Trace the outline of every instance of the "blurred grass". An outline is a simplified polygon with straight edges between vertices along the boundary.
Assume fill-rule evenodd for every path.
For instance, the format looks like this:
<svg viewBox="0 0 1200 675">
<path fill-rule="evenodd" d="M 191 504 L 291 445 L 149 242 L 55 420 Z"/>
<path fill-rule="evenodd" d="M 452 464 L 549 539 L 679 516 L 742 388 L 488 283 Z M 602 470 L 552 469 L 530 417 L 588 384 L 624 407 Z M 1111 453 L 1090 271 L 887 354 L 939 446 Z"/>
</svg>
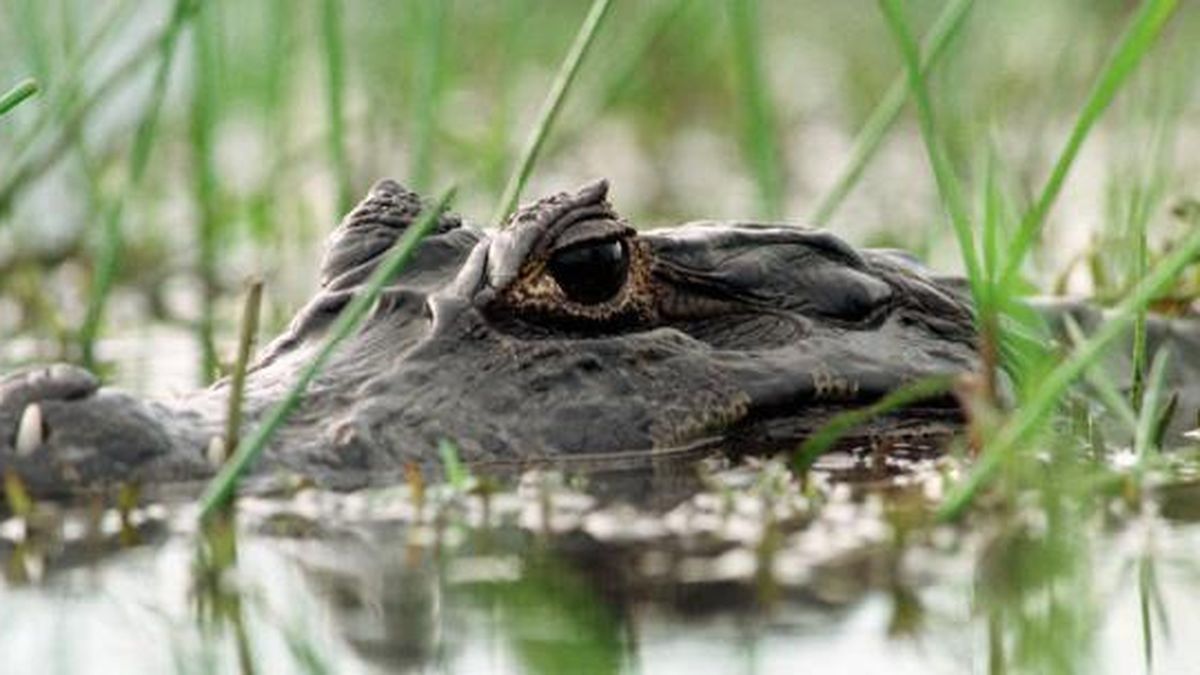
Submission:
<svg viewBox="0 0 1200 675">
<path fill-rule="evenodd" d="M 1063 188 L 1069 172 L 1083 145 L 1099 118 L 1109 106 L 1122 85 L 1152 46 L 1156 44 L 1158 36 L 1177 8 L 1177 0 L 1147 0 L 1141 4 L 1138 11 L 1102 69 L 1101 73 L 1083 106 L 1036 202 L 1023 219 L 1013 238 L 1000 280 L 1002 284 L 1007 284 L 1019 271 L 1031 246 L 1041 230 L 1048 214 Z"/>
<path fill-rule="evenodd" d="M 1112 489 L 1140 496 L 1168 460 L 1160 424 L 1171 361 L 1145 349 L 1146 307 L 1185 306 L 1200 293 L 1200 274 L 1178 281 L 1198 252 L 1195 59 L 1200 30 L 1196 7 L 1169 0 L 882 1 L 891 26 L 870 5 L 788 0 L 697 4 L 683 0 L 640 2 L 411 2 L 402 5 L 348 0 L 140 4 L 131 0 L 51 3 L 11 0 L 0 23 L 0 83 L 34 76 L 45 92 L 34 104 L 17 88 L 0 99 L 0 340 L 53 336 L 77 324 L 68 354 L 96 363 L 100 336 L 163 317 L 196 335 L 202 379 L 216 374 L 218 347 L 235 332 L 236 280 L 251 272 L 265 275 L 269 320 L 278 325 L 310 291 L 320 235 L 376 174 L 395 174 L 419 189 L 457 178 L 467 215 L 504 217 L 531 182 L 558 190 L 599 174 L 613 177 L 614 202 L 637 223 L 806 213 L 858 244 L 879 240 L 927 250 L 936 268 L 965 270 L 976 295 L 987 360 L 1008 366 L 1015 407 L 985 422 L 983 454 L 942 502 L 937 517 L 989 519 L 975 531 L 988 540 L 969 596 L 991 636 L 996 669 L 1043 671 L 1085 670 L 1103 609 L 1092 576 Z M 626 638 L 600 599 L 550 568 L 497 602 L 526 668 L 556 672 L 582 662 L 601 671 L 620 668 Z M 1089 292 L 1115 308 L 1103 328 L 1052 353 L 1020 300 L 1039 288 Z M 1139 466 L 1122 474 L 1098 456 L 1121 447 L 1063 433 L 1071 383 L 1083 378 L 1101 402 L 1086 422 L 1126 431 Z M 950 385 L 922 383 L 838 419 L 796 457 L 803 464 L 862 419 Z M 1150 618 L 1156 596 L 1152 552 L 1138 562 L 1142 634 L 1148 664 L 1164 640 Z M 1105 358 L 1125 333 L 1131 333 L 1136 387 L 1127 392 Z M 550 644 L 520 631 L 535 604 L 573 639 Z M 203 503 L 210 513 L 234 488 L 237 472 L 258 450 L 242 450 Z M 323 656 L 299 640 L 298 662 Z M 269 425 L 240 447 L 262 447 Z M 569 60 L 562 61 L 563 45 L 578 31 Z M 990 501 L 971 507 L 991 485 Z"/>
<path fill-rule="evenodd" d="M 1139 413 L 1134 440 L 1133 450 L 1137 458 L 1139 470 L 1144 472 L 1151 464 L 1150 459 L 1152 454 L 1162 447 L 1163 431 L 1161 416 L 1168 399 L 1166 387 L 1166 372 L 1172 356 L 1170 349 L 1163 349 L 1156 353 L 1144 386 L 1139 385 L 1136 392 L 1145 398 L 1137 402 L 1137 409 Z"/>
<path fill-rule="evenodd" d="M 542 105 L 538 118 L 529 134 L 525 147 L 514 168 L 490 220 L 491 224 L 500 224 L 516 205 L 527 180 L 540 153 L 542 146 L 586 55 L 611 4 L 611 0 L 594 0 L 567 54 L 563 61 Z"/>
<path fill-rule="evenodd" d="M 444 46 L 447 29 L 447 16 L 452 3 L 437 0 L 413 3 L 414 20 L 421 28 L 415 33 L 419 43 L 417 67 L 412 105 L 413 113 L 413 147 L 411 161 L 410 180 L 414 189 L 421 191 L 429 189 L 433 176 L 435 142 L 439 129 L 440 104 L 444 88 Z"/>
<path fill-rule="evenodd" d="M 195 264 L 201 287 L 201 307 L 196 330 L 201 358 L 200 385 L 206 385 L 217 377 L 219 369 L 215 340 L 216 302 L 220 292 L 218 262 L 220 231 L 223 223 L 219 183 L 214 154 L 214 142 L 217 131 L 219 106 L 218 95 L 221 79 L 217 57 L 221 39 L 220 18 L 214 6 L 201 6 L 198 10 L 192 35 L 193 57 L 192 61 L 193 79 L 190 132 L 192 151 L 194 202 L 198 208 Z"/>
<path fill-rule="evenodd" d="M 393 173 L 416 186 L 435 177 L 454 178 L 466 186 L 463 207 L 470 216 L 496 202 L 514 156 L 515 127 L 530 128 L 547 72 L 587 3 L 538 4 L 509 0 L 466 11 L 452 3 L 415 3 L 382 10 L 351 1 L 318 3 L 299 9 L 280 1 L 248 6 L 219 0 L 205 4 L 221 27 L 219 99 L 212 105 L 206 177 L 185 206 L 158 181 L 134 195 L 120 194 L 133 208 L 124 214 L 127 255 L 159 261 L 173 284 L 144 287 L 135 271 L 119 272 L 113 291 L 146 295 L 168 318 L 204 327 L 210 301 L 172 300 L 180 282 L 218 289 L 212 340 L 197 333 L 201 346 L 232 334 L 236 299 L 225 291 L 250 272 L 268 274 L 268 325 L 277 325 L 309 289 L 295 262 L 316 256 L 320 227 L 350 202 L 365 177 Z M 777 2 L 704 6 L 667 0 L 612 7 L 617 31 L 597 37 L 596 54 L 580 71 L 577 100 L 564 106 L 562 130 L 546 147 L 546 183 L 557 188 L 602 174 L 614 178 L 615 195 L 635 221 L 660 222 L 695 217 L 812 212 L 851 239 L 930 248 L 936 265 L 946 265 L 936 230 L 927 227 L 926 177 L 889 168 L 915 159 L 904 145 L 912 130 L 886 124 L 906 98 L 907 78 L 885 86 L 898 64 L 876 17 L 864 8 Z M 927 27 L 923 72 L 952 52 L 955 60 L 933 76 L 940 103 L 956 101 L 942 120 L 951 163 L 979 126 L 961 126 L 959 118 L 990 118 L 1000 156 L 1023 193 L 1022 177 L 1036 174 L 1043 157 L 1012 140 L 1033 116 L 1039 125 L 1067 113 L 1068 96 L 1038 96 L 1039 91 L 1070 92 L 1086 79 L 1085 68 L 1124 13 L 1111 2 L 1047 5 L 1015 0 L 970 9 L 967 0 L 945 3 L 922 0 L 911 5 L 917 23 Z M 18 114 L 0 144 L 15 151 L 0 169 L 0 203 L 21 208 L 0 220 L 0 229 L 22 223 L 20 255 L 34 255 L 44 235 L 25 235 L 41 217 L 32 213 L 41 178 L 57 174 L 73 148 L 87 148 L 102 197 L 127 192 L 111 176 L 128 149 L 131 96 L 143 90 L 159 41 L 146 18 L 130 22 L 132 0 L 114 0 L 73 8 L 71 35 L 48 34 L 40 51 L 50 114 Z M 179 91 L 163 109 L 164 124 L 173 131 L 198 112 L 183 103 L 204 88 L 192 49 L 181 59 Z M 180 214 L 210 223 L 189 231 L 219 235 L 214 245 L 223 265 L 213 280 L 188 229 L 151 226 L 152 213 Z M 0 26 L 0 70 L 35 72 L 21 45 L 30 37 L 14 31 Z M 1026 59 L 1037 34 L 1071 29 L 1074 49 Z M 178 134 L 149 169 L 167 180 L 186 169 Z M 66 173 L 68 203 L 89 192 L 88 180 L 74 167 Z M 96 248 L 71 259 L 102 271 L 104 252 Z M 301 41 L 301 26 L 320 26 L 319 40 Z M 84 231 L 76 215 L 62 222 L 68 233 Z M 45 13 L 36 3 L 21 3 L 21 16 Z M 1186 42 L 1195 21 L 1179 28 L 1173 42 Z M 993 26 L 1021 24 L 1022 34 L 996 32 Z M 62 319 L 81 326 L 85 317 L 69 309 Z M 856 128 L 863 134 L 840 154 L 836 143 L 850 141 Z M 65 59 L 55 41 L 76 45 Z M 202 357 L 200 371 L 210 371 L 211 355 Z M 1063 217 L 1079 222 L 1074 204 Z"/>
<path fill-rule="evenodd" d="M 784 168 L 778 153 L 779 136 L 774 119 L 773 104 L 762 71 L 762 47 L 758 11 L 758 0 L 729 0 L 731 58 L 737 82 L 736 88 L 744 119 L 743 132 L 745 150 L 758 187 L 761 214 L 768 219 L 779 219 L 783 214 Z"/>
<path fill-rule="evenodd" d="M 1021 363 L 997 361 L 1004 341 L 1002 316 L 1024 292 L 1012 276 L 1027 254 L 1031 237 L 1040 226 L 1062 187 L 1066 174 L 1100 115 L 1111 102 L 1122 83 L 1154 43 L 1161 28 L 1174 9 L 1174 3 L 1148 1 L 1140 11 L 1106 63 L 1034 208 L 1026 214 L 1009 242 L 1000 244 L 993 162 L 989 160 L 984 201 L 985 264 L 981 265 L 975 231 L 958 177 L 944 149 L 920 62 L 918 49 L 898 0 L 879 0 L 880 8 L 904 57 L 923 138 L 942 201 L 954 227 L 977 312 L 983 361 L 981 367 L 990 382 L 981 406 L 993 408 L 998 397 L 989 375 L 1003 364 L 1019 383 L 1036 383 L 1019 393 L 1018 407 L 999 429 L 976 429 L 972 436 L 990 439 L 968 478 L 951 493 L 938 512 L 942 518 L 957 518 L 1002 464 L 1014 461 L 1013 454 L 1027 449 L 1056 409 L 1070 384 L 1106 355 L 1105 351 L 1130 325 L 1134 326 L 1133 399 L 1140 406 L 1146 309 L 1156 297 L 1171 287 L 1200 251 L 1200 236 L 1192 235 L 1145 280 L 1145 219 L 1135 230 L 1140 246 L 1134 275 L 1140 283 L 1098 332 L 1083 342 L 1069 358 L 1047 374 L 1035 377 L 1032 371 L 1021 372 Z M 994 413 L 976 410 L 972 425 L 989 424 Z M 993 276 L 999 259 L 1000 274 Z"/>
<path fill-rule="evenodd" d="M 138 48 L 96 84 L 86 97 L 80 92 L 82 75 L 89 58 L 94 58 L 119 25 L 134 0 L 127 0 L 112 7 L 110 12 L 97 20 L 98 27 L 82 49 L 75 50 L 72 58 L 58 70 L 51 86 L 52 93 L 50 103 L 13 143 L 11 154 L 13 168 L 4 172 L 0 181 L 0 216 L 12 208 L 12 202 L 60 161 L 67 150 L 77 145 L 78 137 L 89 116 L 104 102 L 129 82 L 153 56 L 171 26 L 166 26 L 161 33 L 142 42 Z M 45 131 L 55 119 L 60 121 L 56 136 L 47 143 L 43 137 Z M 27 35 L 21 44 L 37 44 L 41 40 Z M 43 151 L 31 159 L 27 155 L 40 146 Z M 27 26 L 35 36 L 39 24 Z M 8 220 L 0 217 L 0 225 Z"/>
<path fill-rule="evenodd" d="M 991 441 L 966 480 L 947 497 L 939 508 L 940 518 L 949 520 L 961 516 L 977 493 L 991 480 L 1002 464 L 1013 461 L 1014 454 L 1027 451 L 1036 434 L 1043 430 L 1046 421 L 1057 408 L 1069 386 L 1079 378 L 1085 370 L 1097 364 L 1114 341 L 1132 326 L 1140 310 L 1174 282 L 1183 270 L 1194 263 L 1200 254 L 1200 231 L 1194 231 L 1166 258 L 1159 263 L 1133 291 L 1105 318 L 1105 322 L 1058 366 L 1040 377 L 1037 384 Z"/>
<path fill-rule="evenodd" d="M 812 223 L 824 226 L 843 203 L 850 192 L 860 180 L 869 163 L 899 117 L 911 88 L 911 79 L 906 70 L 897 76 L 856 136 L 850 157 L 834 183 L 819 201 L 811 218 Z M 929 31 L 922 53 L 919 70 L 924 77 L 928 77 L 928 72 L 939 60 L 962 28 L 975 0 L 953 0 L 948 2 Z"/>
<path fill-rule="evenodd" d="M 909 80 L 909 87 L 914 96 L 921 133 L 943 205 L 953 226 L 967 278 L 977 305 L 986 306 L 987 299 L 984 295 L 984 280 L 981 271 L 973 226 L 968 211 L 963 189 L 946 153 L 934 116 L 933 108 L 923 75 L 917 45 L 903 15 L 903 9 L 896 0 L 880 0 L 880 5 L 903 55 Z"/>
<path fill-rule="evenodd" d="M 12 155 L 20 157 L 29 144 L 55 115 L 60 113 L 71 104 L 74 97 L 78 96 L 79 80 L 84 65 L 90 58 L 94 58 L 97 52 L 111 36 L 112 32 L 126 15 L 132 4 L 132 0 L 127 0 L 119 3 L 113 3 L 105 14 L 95 20 L 96 28 L 84 43 L 78 47 L 69 46 L 74 42 L 68 42 L 70 57 L 61 69 L 61 74 L 55 72 L 57 87 L 51 94 L 44 114 L 40 115 L 36 123 L 22 137 L 22 142 L 18 143 Z M 31 55 L 30 62 L 40 62 L 43 68 L 50 68 L 43 58 L 38 58 Z M 30 27 L 38 26 L 41 22 L 32 22 Z M 39 40 L 30 40 L 32 44 Z M 50 76 L 50 72 L 44 74 Z"/>
<path fill-rule="evenodd" d="M 229 381 L 229 396 L 225 424 L 221 462 L 233 456 L 239 445 L 244 412 L 243 407 L 245 383 L 249 366 L 254 355 L 255 339 L 259 327 L 263 286 L 261 280 L 253 279 L 248 284 L 240 324 L 238 346 Z"/>
<path fill-rule="evenodd" d="M 299 404 L 310 383 L 322 370 L 340 343 L 352 332 L 356 330 L 387 284 L 401 271 L 413 255 L 418 245 L 435 227 L 441 214 L 453 198 L 454 190 L 450 189 L 443 192 L 439 198 L 423 211 L 418 219 L 407 227 L 392 249 L 378 264 L 361 289 L 338 315 L 314 357 L 303 367 L 281 400 L 273 406 L 249 437 L 242 441 L 218 473 L 209 483 L 200 501 L 200 518 L 207 520 L 230 503 L 241 477 L 263 451 L 278 430 Z"/>
<path fill-rule="evenodd" d="M 986 361 L 1006 364 L 1016 407 L 989 421 L 982 456 L 940 507 L 943 519 L 961 516 L 994 484 L 987 506 L 969 511 L 995 528 L 994 566 L 982 563 L 974 596 L 996 632 L 994 663 L 1014 669 L 1067 670 L 1082 661 L 1101 609 L 1089 591 L 1097 502 L 1114 484 L 1112 469 L 1077 451 L 1088 440 L 1062 433 L 1071 382 L 1086 378 L 1109 415 L 1141 457 L 1135 485 L 1161 466 L 1159 415 L 1168 404 L 1161 383 L 1170 363 L 1145 349 L 1145 309 L 1195 301 L 1200 275 L 1176 281 L 1196 252 L 1195 58 L 1200 26 L 1194 6 L 1167 0 L 882 1 L 888 23 L 868 4 L 796 1 L 598 3 L 503 0 L 494 3 L 204 2 L 186 23 L 179 8 L 126 1 L 51 4 L 9 1 L 0 25 L 0 82 L 34 75 L 46 93 L 35 105 L 0 104 L 0 342 L 82 326 L 67 353 L 95 363 L 99 336 L 141 321 L 164 319 L 195 333 L 203 380 L 216 373 L 218 347 L 235 332 L 236 280 L 254 271 L 267 277 L 267 323 L 280 324 L 311 290 L 311 265 L 331 214 L 346 210 L 365 179 L 393 173 L 418 189 L 453 179 L 464 185 L 463 212 L 494 223 L 510 211 L 529 183 L 558 190 L 599 174 L 613 177 L 614 202 L 636 223 L 807 213 L 856 243 L 882 242 L 926 250 L 935 268 L 966 271 L 978 304 Z M 1115 312 L 1099 333 L 1054 351 L 1042 348 L 1040 327 L 1018 301 L 1039 289 L 1096 292 Z M 1123 331 L 1131 331 L 1136 386 L 1126 392 L 1104 359 Z M 868 410 L 851 412 L 805 448 L 804 460 L 863 417 L 909 401 L 902 392 Z M 619 646 L 605 621 L 578 627 L 603 647 L 595 663 L 613 667 Z M 527 655 L 529 667 L 556 668 L 587 652 L 542 654 L 536 644 Z M 231 482 L 213 487 L 206 509 L 233 488 Z M 1147 653 L 1154 637 L 1143 620 Z M 560 58 L 575 31 L 570 59 Z"/>
<path fill-rule="evenodd" d="M 165 98 L 178 40 L 186 22 L 190 19 L 197 6 L 191 0 L 175 0 L 165 32 L 158 43 L 158 64 L 150 94 L 136 126 L 129 162 L 126 195 L 138 189 L 147 169 L 151 152 L 157 137 L 159 114 Z M 103 327 L 104 314 L 121 259 L 125 235 L 122 229 L 122 219 L 125 200 L 119 197 L 112 201 L 103 217 L 103 227 L 96 257 L 96 266 L 88 297 L 87 308 L 79 332 L 80 362 L 92 370 L 98 366 L 95 349 L 97 340 Z"/>
<path fill-rule="evenodd" d="M 345 213 L 353 206 L 354 200 L 346 142 L 346 128 L 344 113 L 346 92 L 342 8 L 341 0 L 322 0 L 322 11 L 319 19 L 324 70 L 326 79 L 325 94 L 325 108 L 329 120 L 327 138 L 329 160 L 333 168 L 337 188 L 336 213 Z"/>
</svg>

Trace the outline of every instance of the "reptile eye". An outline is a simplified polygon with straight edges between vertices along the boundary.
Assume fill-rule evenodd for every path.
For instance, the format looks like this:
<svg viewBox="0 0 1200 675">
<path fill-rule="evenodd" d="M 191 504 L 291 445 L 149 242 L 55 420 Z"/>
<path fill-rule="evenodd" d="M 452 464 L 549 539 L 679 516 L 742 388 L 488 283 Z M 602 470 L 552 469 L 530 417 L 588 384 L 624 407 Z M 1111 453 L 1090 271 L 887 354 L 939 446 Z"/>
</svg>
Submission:
<svg viewBox="0 0 1200 675">
<path fill-rule="evenodd" d="M 566 248 L 553 254 L 548 265 L 550 273 L 570 300 L 585 305 L 599 304 L 614 297 L 624 285 L 629 270 L 629 256 L 626 244 L 622 241 L 604 241 Z"/>
</svg>

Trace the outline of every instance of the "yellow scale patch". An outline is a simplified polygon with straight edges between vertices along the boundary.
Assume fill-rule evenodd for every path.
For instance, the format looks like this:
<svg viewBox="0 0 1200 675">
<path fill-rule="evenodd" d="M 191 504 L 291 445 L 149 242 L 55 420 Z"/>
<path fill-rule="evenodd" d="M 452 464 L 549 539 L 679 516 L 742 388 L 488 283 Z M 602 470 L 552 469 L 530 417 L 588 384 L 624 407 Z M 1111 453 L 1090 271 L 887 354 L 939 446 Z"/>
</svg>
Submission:
<svg viewBox="0 0 1200 675">
<path fill-rule="evenodd" d="M 727 428 L 745 418 L 749 409 L 750 397 L 744 392 L 739 391 L 731 393 L 705 391 L 692 393 L 693 398 L 689 398 L 688 403 L 692 412 L 676 417 L 657 420 L 651 428 L 652 443 L 655 449 L 668 449 L 702 437 L 713 431 Z"/>
<path fill-rule="evenodd" d="M 818 368 L 811 373 L 815 398 L 819 400 L 847 400 L 855 398 L 859 392 L 859 383 L 851 379 L 838 375 L 826 368 Z"/>
</svg>

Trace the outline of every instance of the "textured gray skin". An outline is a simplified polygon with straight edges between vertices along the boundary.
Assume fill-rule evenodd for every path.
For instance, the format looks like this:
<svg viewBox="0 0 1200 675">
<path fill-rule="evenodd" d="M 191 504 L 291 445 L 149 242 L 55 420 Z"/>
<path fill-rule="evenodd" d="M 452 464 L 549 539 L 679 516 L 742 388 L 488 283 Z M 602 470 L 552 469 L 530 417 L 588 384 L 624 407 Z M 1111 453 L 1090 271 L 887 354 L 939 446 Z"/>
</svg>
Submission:
<svg viewBox="0 0 1200 675">
<path fill-rule="evenodd" d="M 855 251 L 830 234 L 795 227 L 740 223 L 697 223 L 637 235 L 608 206 L 606 183 L 595 183 L 572 195 L 561 193 L 520 210 L 499 230 L 483 232 L 445 213 L 404 272 L 392 283 L 360 331 L 344 342 L 254 470 L 291 470 L 329 484 L 390 475 L 408 462 L 434 463 L 439 439 L 454 440 L 464 461 L 509 461 L 672 448 L 709 439 L 743 443 L 791 443 L 837 409 L 879 397 L 904 383 L 926 376 L 969 372 L 978 365 L 971 313 L 960 292 L 894 252 Z M 75 367 L 53 366 L 0 379 L 0 470 L 15 469 L 33 493 L 52 496 L 135 478 L 154 483 L 196 480 L 212 474 L 204 449 L 221 431 L 228 388 L 224 382 L 174 402 L 148 402 L 99 386 L 93 377 Z M 423 205 L 420 198 L 391 181 L 381 181 L 333 234 L 320 272 L 321 288 L 284 333 L 266 348 L 247 378 L 246 416 L 249 427 L 279 400 L 323 340 L 328 327 Z M 584 316 L 593 310 L 521 295 L 521 271 L 565 245 L 623 237 L 642 262 L 606 317 Z M 45 441 L 30 454 L 16 454 L 17 424 L 28 404 L 42 406 Z M 943 401 L 913 416 L 954 424 L 959 412 Z"/>
</svg>

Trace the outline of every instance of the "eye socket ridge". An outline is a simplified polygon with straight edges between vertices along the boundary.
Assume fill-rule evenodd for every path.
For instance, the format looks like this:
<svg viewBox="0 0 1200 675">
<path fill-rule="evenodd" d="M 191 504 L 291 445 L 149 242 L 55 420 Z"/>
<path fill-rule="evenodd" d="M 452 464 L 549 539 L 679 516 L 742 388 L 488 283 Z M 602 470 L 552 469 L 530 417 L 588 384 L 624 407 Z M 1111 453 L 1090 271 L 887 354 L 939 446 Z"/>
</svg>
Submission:
<svg viewBox="0 0 1200 675">
<path fill-rule="evenodd" d="M 630 251 L 628 242 L 623 238 L 606 238 L 577 243 L 554 251 L 550 256 L 546 266 L 548 272 L 570 301 L 585 305 L 597 305 L 613 299 L 625 285 L 630 268 Z"/>
</svg>

